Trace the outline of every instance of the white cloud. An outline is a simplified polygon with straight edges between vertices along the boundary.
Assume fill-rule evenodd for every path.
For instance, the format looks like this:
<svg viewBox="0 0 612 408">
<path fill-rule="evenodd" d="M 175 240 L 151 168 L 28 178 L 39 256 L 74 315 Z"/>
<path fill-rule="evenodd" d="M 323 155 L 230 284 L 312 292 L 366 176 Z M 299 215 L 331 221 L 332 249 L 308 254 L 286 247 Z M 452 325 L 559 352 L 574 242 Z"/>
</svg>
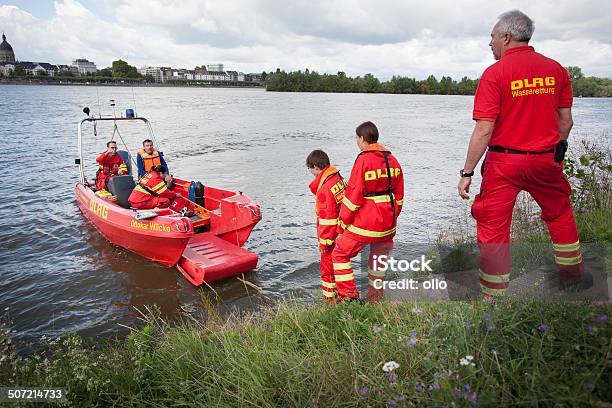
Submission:
<svg viewBox="0 0 612 408">
<path fill-rule="evenodd" d="M 288 70 L 308 68 L 322 72 L 344 71 L 352 75 L 361 75 L 370 72 L 384 79 L 397 74 L 424 77 L 431 73 L 439 77 L 446 73 L 456 78 L 466 75 L 474 77 L 493 61 L 487 44 L 490 28 L 500 12 L 519 7 L 536 21 L 536 31 L 532 43 L 536 49 L 566 65 L 580 65 L 587 74 L 612 76 L 612 5 L 588 0 L 583 2 L 546 0 L 537 2 L 503 0 L 493 3 L 482 0 L 467 0 L 459 4 L 446 0 L 428 2 L 381 0 L 376 1 L 320 0 L 282 2 L 271 0 L 235 0 L 231 1 L 205 0 L 108 0 L 96 4 L 115 8 L 114 18 L 103 20 L 76 0 L 55 1 L 55 14 L 49 20 L 42 20 L 14 6 L 0 6 L 0 29 L 5 31 L 19 59 L 64 63 L 81 56 L 94 60 L 100 67 L 107 66 L 115 59 L 122 58 L 134 65 L 168 65 L 176 67 L 190 67 L 212 62 L 223 62 L 229 68 L 250 72 L 280 68 Z"/>
</svg>

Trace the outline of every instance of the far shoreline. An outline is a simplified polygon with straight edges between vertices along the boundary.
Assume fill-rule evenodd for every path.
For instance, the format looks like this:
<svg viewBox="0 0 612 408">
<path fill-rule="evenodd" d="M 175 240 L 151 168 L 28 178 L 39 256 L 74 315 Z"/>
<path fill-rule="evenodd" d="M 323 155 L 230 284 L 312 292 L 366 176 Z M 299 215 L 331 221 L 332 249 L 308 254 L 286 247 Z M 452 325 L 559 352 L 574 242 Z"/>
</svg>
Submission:
<svg viewBox="0 0 612 408">
<path fill-rule="evenodd" d="M 199 83 L 180 84 L 170 83 L 153 83 L 127 82 L 98 82 L 62 81 L 20 80 L 0 80 L 0 85 L 45 86 L 43 85 L 54 86 L 78 86 L 89 87 L 93 86 L 118 87 L 151 87 L 174 88 L 189 88 L 193 87 L 200 88 L 219 88 L 242 89 L 266 89 L 262 84 L 248 83 L 244 85 L 236 85 L 220 83 L 221 84 Z"/>
</svg>

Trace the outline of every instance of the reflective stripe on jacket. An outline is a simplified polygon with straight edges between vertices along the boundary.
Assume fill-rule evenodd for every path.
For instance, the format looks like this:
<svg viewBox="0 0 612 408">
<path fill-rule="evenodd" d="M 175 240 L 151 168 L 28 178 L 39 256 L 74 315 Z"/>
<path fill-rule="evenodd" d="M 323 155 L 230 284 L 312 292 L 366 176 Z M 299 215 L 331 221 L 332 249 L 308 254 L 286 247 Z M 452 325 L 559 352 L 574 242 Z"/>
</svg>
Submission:
<svg viewBox="0 0 612 408">
<path fill-rule="evenodd" d="M 149 200 L 153 196 L 158 196 L 171 199 L 176 197 L 176 193 L 167 188 L 166 183 L 156 171 L 150 171 L 141 178 L 129 197 L 128 201 L 131 203 L 138 203 Z"/>
<path fill-rule="evenodd" d="M 339 227 L 356 240 L 362 242 L 373 242 L 384 241 L 392 239 L 396 232 L 396 221 L 403 206 L 404 190 L 403 171 L 397 159 L 382 145 L 376 143 L 370 145 L 362 152 L 358 156 L 352 169 L 340 210 Z M 385 153 L 389 164 L 389 172 L 386 164 L 384 155 Z M 389 192 L 389 178 L 391 182 L 391 188 Z"/>
<path fill-rule="evenodd" d="M 311 191 L 315 196 L 315 212 L 317 216 L 317 237 L 320 248 L 325 249 L 334 244 L 337 234 L 336 228 L 338 224 L 339 208 L 341 200 L 344 196 L 345 184 L 339 173 L 338 169 L 332 166 L 327 166 L 313 181 L 309 186 Z"/>
</svg>

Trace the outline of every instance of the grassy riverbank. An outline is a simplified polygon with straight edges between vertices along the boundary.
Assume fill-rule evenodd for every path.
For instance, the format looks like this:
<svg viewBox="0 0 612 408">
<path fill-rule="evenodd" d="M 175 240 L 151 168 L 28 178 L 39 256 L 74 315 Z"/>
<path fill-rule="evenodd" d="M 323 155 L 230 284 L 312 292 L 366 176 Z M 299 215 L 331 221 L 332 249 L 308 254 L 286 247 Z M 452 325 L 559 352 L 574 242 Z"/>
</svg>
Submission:
<svg viewBox="0 0 612 408">
<path fill-rule="evenodd" d="M 99 349 L 86 345 L 77 336 L 48 344 L 48 352 L 22 360 L 11 352 L 6 336 L 2 336 L 2 361 L 0 367 L 0 383 L 4 385 L 65 387 L 73 405 L 165 406 L 174 405 L 219 406 L 297 406 L 438 405 L 455 402 L 458 406 L 540 405 L 559 404 L 581 406 L 610 402 L 612 351 L 609 340 L 612 334 L 607 317 L 612 311 L 609 304 L 503 302 L 494 305 L 482 303 L 442 302 L 324 306 L 285 303 L 258 316 L 242 316 L 223 323 L 213 318 L 203 323 L 186 323 L 170 326 L 152 317 L 125 341 Z M 400 366 L 388 374 L 383 371 L 384 363 L 394 361 Z"/>
</svg>

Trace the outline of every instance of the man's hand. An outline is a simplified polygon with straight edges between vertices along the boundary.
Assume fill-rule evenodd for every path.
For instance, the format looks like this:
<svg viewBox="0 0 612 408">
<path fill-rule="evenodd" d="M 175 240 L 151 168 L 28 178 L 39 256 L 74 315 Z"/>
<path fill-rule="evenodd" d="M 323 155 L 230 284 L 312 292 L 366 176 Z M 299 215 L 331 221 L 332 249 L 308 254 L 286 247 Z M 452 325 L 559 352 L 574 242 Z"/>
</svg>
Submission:
<svg viewBox="0 0 612 408">
<path fill-rule="evenodd" d="M 461 198 L 465 199 L 469 199 L 471 197 L 466 193 L 469 193 L 469 189 L 472 181 L 471 177 L 461 177 L 458 184 L 458 192 Z"/>
</svg>

